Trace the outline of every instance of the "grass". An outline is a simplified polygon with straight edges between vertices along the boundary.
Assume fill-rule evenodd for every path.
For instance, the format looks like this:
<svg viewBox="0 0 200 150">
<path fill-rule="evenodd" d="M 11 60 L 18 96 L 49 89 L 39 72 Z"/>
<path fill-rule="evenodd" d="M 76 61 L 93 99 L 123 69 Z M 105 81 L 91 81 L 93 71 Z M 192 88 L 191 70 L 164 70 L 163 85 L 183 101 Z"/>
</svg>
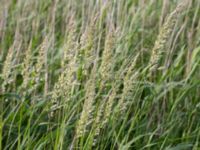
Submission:
<svg viewBox="0 0 200 150">
<path fill-rule="evenodd" d="M 56 150 L 63 149 L 83 149 L 88 150 L 92 149 L 149 150 L 200 150 L 200 144 L 200 85 L 200 0 L 171 1 L 165 0 L 103 0 L 99 1 L 87 0 L 82 1 L 76 0 L 3 0 L 0 6 L 0 81 L 1 85 L 0 92 L 0 150 L 21 150 L 25 149 L 29 150 L 52 149 Z"/>
</svg>

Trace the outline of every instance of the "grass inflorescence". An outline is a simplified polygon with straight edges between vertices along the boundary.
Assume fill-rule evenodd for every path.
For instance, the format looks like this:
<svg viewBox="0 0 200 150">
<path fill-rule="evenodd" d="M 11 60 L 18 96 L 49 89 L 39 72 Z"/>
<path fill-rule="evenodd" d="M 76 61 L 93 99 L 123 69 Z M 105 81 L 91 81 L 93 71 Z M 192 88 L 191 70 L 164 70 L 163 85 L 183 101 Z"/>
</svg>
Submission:
<svg viewBox="0 0 200 150">
<path fill-rule="evenodd" d="M 200 0 L 176 0 L 172 1 L 164 0 L 114 0 L 101 0 L 97 1 L 91 0 L 27 0 L 2 0 L 0 7 L 0 129 L 0 150 L 43 149 L 81 149 L 90 150 L 94 149 L 151 150 L 179 150 L 183 149 L 200 150 L 200 105 L 199 101 L 200 97 Z"/>
</svg>

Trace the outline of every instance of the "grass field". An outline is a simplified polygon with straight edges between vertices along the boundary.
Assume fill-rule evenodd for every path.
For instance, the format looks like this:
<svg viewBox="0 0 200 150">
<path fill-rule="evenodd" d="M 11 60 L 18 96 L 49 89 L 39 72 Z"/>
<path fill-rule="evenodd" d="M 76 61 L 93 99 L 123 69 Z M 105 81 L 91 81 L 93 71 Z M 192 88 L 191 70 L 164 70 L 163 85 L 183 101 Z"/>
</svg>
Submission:
<svg viewBox="0 0 200 150">
<path fill-rule="evenodd" d="M 0 126 L 0 150 L 71 150 L 75 149 L 90 150 L 200 150 L 200 0 L 0 0 Z"/>
</svg>

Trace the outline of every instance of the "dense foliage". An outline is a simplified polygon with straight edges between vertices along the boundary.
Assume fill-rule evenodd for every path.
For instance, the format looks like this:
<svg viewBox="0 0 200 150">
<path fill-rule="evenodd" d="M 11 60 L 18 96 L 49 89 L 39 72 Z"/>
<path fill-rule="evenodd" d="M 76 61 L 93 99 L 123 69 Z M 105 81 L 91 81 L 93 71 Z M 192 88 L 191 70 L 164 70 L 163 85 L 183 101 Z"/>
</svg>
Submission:
<svg viewBox="0 0 200 150">
<path fill-rule="evenodd" d="M 200 9 L 200 0 L 64 0 L 1 0 L 0 9 L 0 131 L 0 150 L 10 150 L 71 149 L 83 149 L 88 150 L 93 149 L 146 150 L 200 150 L 200 144 Z"/>
</svg>

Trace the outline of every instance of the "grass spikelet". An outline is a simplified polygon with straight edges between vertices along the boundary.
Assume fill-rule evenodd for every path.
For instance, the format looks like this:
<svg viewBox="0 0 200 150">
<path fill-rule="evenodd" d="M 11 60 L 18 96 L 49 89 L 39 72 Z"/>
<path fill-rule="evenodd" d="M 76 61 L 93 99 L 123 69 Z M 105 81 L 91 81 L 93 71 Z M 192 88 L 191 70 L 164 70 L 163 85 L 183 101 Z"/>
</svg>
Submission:
<svg viewBox="0 0 200 150">
<path fill-rule="evenodd" d="M 104 88 L 107 88 L 108 85 L 106 84 L 111 84 L 111 80 L 113 77 L 113 71 L 114 55 L 115 35 L 113 27 L 112 28 L 110 24 L 109 27 L 108 32 L 106 36 L 104 50 L 102 56 L 102 61 L 99 70 L 101 77 L 100 92 L 104 92 L 102 91 L 107 89 Z M 103 120 L 102 121 L 104 115 L 105 107 L 106 105 L 110 105 L 108 107 L 112 107 L 112 100 L 108 98 L 102 99 L 104 98 L 101 98 L 99 104 L 100 105 L 98 109 L 94 124 L 94 137 L 93 146 L 96 144 L 98 135 L 99 135 L 101 129 L 104 125 L 102 124 Z M 108 109 L 110 109 L 112 108 L 107 108 L 107 110 L 106 111 L 110 111 Z M 111 100 L 107 102 L 107 100 Z M 108 113 L 110 113 L 109 112 L 105 112 Z"/>
<path fill-rule="evenodd" d="M 89 126 L 93 120 L 93 114 L 92 114 L 94 110 L 95 91 L 95 78 L 94 73 L 90 80 L 88 80 L 86 86 L 87 88 L 85 96 L 85 99 L 82 112 L 81 111 L 81 115 L 77 125 L 76 133 L 76 137 L 79 138 L 84 136 L 84 135 L 87 131 L 88 124 Z"/>
<path fill-rule="evenodd" d="M 22 65 L 22 72 L 23 80 L 22 89 L 26 89 L 30 80 L 31 74 L 31 69 L 30 71 L 32 64 L 32 59 L 31 61 L 32 57 L 32 53 L 31 49 L 32 45 L 32 39 L 29 44 L 28 48 L 25 53 L 25 56 L 24 61 Z"/>
<path fill-rule="evenodd" d="M 96 20 L 95 18 L 91 24 L 90 24 L 89 28 L 87 28 L 81 37 L 80 44 L 80 54 L 83 59 L 82 66 L 82 70 L 83 74 L 85 77 L 90 76 L 90 77 L 87 81 L 85 87 L 86 87 L 85 100 L 83 105 L 83 109 L 81 113 L 81 115 L 76 127 L 76 138 L 80 138 L 84 136 L 87 131 L 88 126 L 92 123 L 93 119 L 93 115 L 95 98 L 96 92 L 95 93 L 96 83 L 96 75 L 95 75 L 97 67 L 97 63 L 95 59 L 94 42 L 95 35 L 94 37 L 95 30 Z M 90 69 L 92 66 L 91 75 L 90 74 Z"/>
<path fill-rule="evenodd" d="M 101 104 L 100 102 L 100 105 L 98 109 L 96 118 L 95 119 L 93 127 L 94 129 L 93 142 L 93 146 L 95 146 L 97 142 L 97 139 L 100 133 L 101 128 L 103 127 L 102 124 L 102 119 L 105 105 L 105 101 L 104 100 Z"/>
<path fill-rule="evenodd" d="M 1 76 L 2 75 L 3 82 L 1 86 L 0 93 L 0 95 L 5 93 L 6 91 L 6 85 L 9 84 L 10 80 L 10 77 L 9 77 L 11 73 L 12 62 L 13 56 L 13 46 L 9 48 L 8 53 L 6 57 L 6 60 L 5 60 L 2 72 Z M 0 149 L 2 149 L 2 145 L 3 127 L 4 126 L 3 121 L 4 105 L 4 98 L 1 98 L 0 101 Z"/>
<path fill-rule="evenodd" d="M 159 65 L 159 63 L 163 55 L 164 49 L 165 46 L 172 32 L 175 25 L 177 19 L 182 11 L 186 8 L 188 1 L 183 1 L 182 3 L 178 5 L 174 11 L 169 15 L 166 21 L 162 27 L 155 43 L 154 47 L 153 47 L 151 56 L 149 64 L 150 65 L 149 72 L 149 76 L 151 76 L 153 72 L 154 72 L 158 69 Z"/>
<path fill-rule="evenodd" d="M 59 105 L 60 104 L 59 99 L 63 94 L 64 93 L 63 90 L 64 89 L 63 86 L 64 88 L 65 74 L 67 73 L 63 72 L 59 77 L 57 82 L 55 84 L 52 92 L 51 101 L 51 112 L 50 116 L 53 117 L 54 115 L 54 111 L 58 109 Z"/>
<path fill-rule="evenodd" d="M 82 139 L 83 142 L 84 137 L 88 131 L 88 130 L 90 127 L 90 126 L 94 120 L 94 115 L 95 105 L 94 105 L 96 93 L 95 88 L 96 90 L 96 80 L 97 64 L 97 60 L 95 57 L 95 47 L 94 43 L 95 39 L 96 23 L 96 19 L 98 18 L 95 18 L 90 24 L 89 26 L 82 35 L 80 41 L 80 56 L 82 59 L 81 68 L 82 66 L 82 75 L 85 77 L 86 81 L 86 85 L 85 83 L 86 90 L 84 103 L 82 109 L 83 107 L 80 118 L 78 121 L 76 128 L 76 138 L 78 139 Z M 91 77 L 88 79 L 89 75 Z"/>
<path fill-rule="evenodd" d="M 112 112 L 112 108 L 116 97 L 117 95 L 116 89 L 114 87 L 112 90 L 111 88 L 111 93 L 109 95 L 106 105 L 103 118 L 102 126 L 104 127 L 108 122 Z"/>
<path fill-rule="evenodd" d="M 8 51 L 8 53 L 5 60 L 2 72 L 2 77 L 3 81 L 2 88 L 2 92 L 5 92 L 5 88 L 6 84 L 8 84 L 10 82 L 10 78 L 9 77 L 11 73 L 12 64 L 13 56 L 13 46 L 11 46 Z"/>
<path fill-rule="evenodd" d="M 83 60 L 82 65 L 83 75 L 85 76 L 89 75 L 90 71 L 90 69 L 95 58 L 94 50 L 95 30 L 96 20 L 95 20 L 91 23 L 90 24 L 88 28 L 86 28 L 86 29 L 82 35 L 80 41 L 80 56 Z"/>
<path fill-rule="evenodd" d="M 77 70 L 77 57 L 79 52 L 78 49 L 78 44 L 76 40 L 76 27 L 74 23 L 71 19 L 71 25 L 70 23 L 71 29 L 68 34 L 66 43 L 64 43 L 63 50 L 64 50 L 63 55 L 62 61 L 61 62 L 61 66 L 63 71 L 59 77 L 58 81 L 55 83 L 54 88 L 52 92 L 52 103 L 51 110 L 56 110 L 59 106 L 61 103 L 58 98 L 63 99 L 64 97 L 65 101 L 64 99 L 65 104 L 69 100 L 74 88 L 75 84 L 75 74 Z M 53 111 L 51 115 L 52 117 L 53 113 Z"/>
<path fill-rule="evenodd" d="M 5 60 L 4 63 L 3 70 L 2 68 L 2 73 L 1 75 L 3 80 L 2 83 L 0 91 L 0 98 L 1 96 L 0 101 L 0 149 L 2 149 L 3 129 L 4 125 L 3 121 L 4 107 L 4 103 L 5 99 L 1 97 L 4 93 L 5 95 L 6 89 L 6 85 L 10 83 L 11 81 L 12 83 L 12 79 L 10 78 L 12 66 L 13 58 L 13 44 L 9 49 Z"/>
<path fill-rule="evenodd" d="M 106 37 L 104 50 L 103 53 L 102 57 L 102 61 L 101 65 L 99 69 L 101 77 L 103 81 L 107 81 L 111 79 L 112 79 L 112 70 L 114 59 L 113 61 L 114 57 L 114 40 L 115 42 L 114 32 L 112 28 L 113 27 L 110 27 Z"/>
<path fill-rule="evenodd" d="M 66 43 L 64 43 L 63 50 L 63 57 L 61 61 L 61 65 L 62 69 L 65 69 L 70 61 L 74 58 L 75 52 L 76 54 L 75 48 L 77 45 L 76 37 L 77 39 L 76 32 L 76 26 L 73 17 L 70 19 L 69 28 L 70 29 L 67 33 L 66 31 L 67 36 L 66 34 L 67 38 L 66 36 Z"/>
<path fill-rule="evenodd" d="M 139 73 L 137 69 L 136 70 L 136 65 L 139 57 L 140 55 L 140 53 L 138 53 L 134 58 L 129 67 L 128 68 L 128 69 L 123 80 L 123 85 L 124 85 L 121 97 L 118 104 L 118 108 L 121 108 L 119 109 L 121 114 L 123 114 L 127 109 L 127 107 L 129 103 L 131 100 L 132 96 L 134 93 L 135 87 L 136 89 L 134 82 L 135 81 L 137 80 Z"/>
<path fill-rule="evenodd" d="M 37 59 L 37 63 L 35 65 L 34 72 L 35 76 L 33 77 L 34 79 L 34 89 L 35 89 L 39 86 L 40 82 L 44 80 L 44 76 L 42 76 L 44 68 L 45 62 L 45 56 L 47 51 L 46 50 L 48 47 L 48 40 L 49 40 L 47 36 L 46 36 L 43 41 L 41 45 L 41 49 L 40 47 L 38 54 L 39 52 Z"/>
</svg>

